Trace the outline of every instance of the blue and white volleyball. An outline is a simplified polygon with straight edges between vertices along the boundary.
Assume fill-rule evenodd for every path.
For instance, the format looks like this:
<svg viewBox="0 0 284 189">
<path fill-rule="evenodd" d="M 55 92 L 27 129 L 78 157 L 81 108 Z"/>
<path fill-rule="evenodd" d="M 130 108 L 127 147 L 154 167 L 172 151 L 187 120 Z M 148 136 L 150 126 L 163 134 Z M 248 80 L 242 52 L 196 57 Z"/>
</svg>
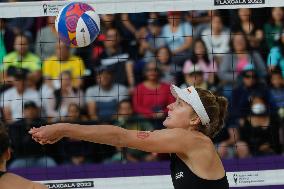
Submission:
<svg viewBox="0 0 284 189">
<path fill-rule="evenodd" d="M 63 41 L 67 45 L 71 47 L 84 47 L 90 45 L 96 38 L 100 32 L 100 20 L 98 15 L 93 7 L 85 3 L 74 2 L 67 5 L 63 7 L 57 16 L 55 23 L 55 27 L 61 41 Z"/>
</svg>

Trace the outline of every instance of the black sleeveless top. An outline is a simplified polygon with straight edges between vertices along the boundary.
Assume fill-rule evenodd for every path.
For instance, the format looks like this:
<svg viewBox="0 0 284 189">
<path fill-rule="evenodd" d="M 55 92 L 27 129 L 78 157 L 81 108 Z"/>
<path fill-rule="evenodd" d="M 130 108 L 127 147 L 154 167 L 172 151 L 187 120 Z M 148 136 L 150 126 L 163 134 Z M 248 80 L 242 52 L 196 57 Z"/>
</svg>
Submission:
<svg viewBox="0 0 284 189">
<path fill-rule="evenodd" d="M 0 171 L 0 179 L 4 174 L 8 173 L 6 172 Z"/>
<path fill-rule="evenodd" d="M 182 160 L 175 154 L 171 154 L 171 166 L 170 164 L 172 181 L 175 189 L 229 189 L 229 186 L 226 174 L 223 178 L 215 180 L 209 180 L 203 179 L 194 174 Z"/>
</svg>

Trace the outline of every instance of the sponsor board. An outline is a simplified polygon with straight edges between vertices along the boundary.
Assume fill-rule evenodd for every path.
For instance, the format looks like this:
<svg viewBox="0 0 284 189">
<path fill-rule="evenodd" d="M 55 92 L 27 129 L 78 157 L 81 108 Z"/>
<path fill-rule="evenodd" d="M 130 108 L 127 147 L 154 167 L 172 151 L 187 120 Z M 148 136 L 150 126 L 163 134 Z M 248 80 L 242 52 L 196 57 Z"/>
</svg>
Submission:
<svg viewBox="0 0 284 189">
<path fill-rule="evenodd" d="M 66 180 L 57 180 L 41 181 L 41 183 L 47 185 L 49 189 L 80 189 L 84 188 L 89 189 L 133 189 L 143 189 L 147 188 L 156 189 L 174 189 L 170 175 L 161 175 L 157 176 L 141 176 L 123 177 L 101 178 L 74 179 Z M 226 172 L 230 187 L 234 188 L 235 187 L 266 186 L 269 186 L 271 189 L 273 185 L 278 186 L 284 186 L 284 169 L 280 169 L 276 170 L 249 171 L 233 172 Z M 182 173 L 177 176 L 181 177 Z"/>
<path fill-rule="evenodd" d="M 284 179 L 283 181 L 284 176 L 284 172 L 283 168 L 278 170 L 272 170 L 252 171 L 232 172 L 227 172 L 227 176 L 230 186 L 231 187 L 240 187 L 257 186 L 284 185 Z"/>
</svg>

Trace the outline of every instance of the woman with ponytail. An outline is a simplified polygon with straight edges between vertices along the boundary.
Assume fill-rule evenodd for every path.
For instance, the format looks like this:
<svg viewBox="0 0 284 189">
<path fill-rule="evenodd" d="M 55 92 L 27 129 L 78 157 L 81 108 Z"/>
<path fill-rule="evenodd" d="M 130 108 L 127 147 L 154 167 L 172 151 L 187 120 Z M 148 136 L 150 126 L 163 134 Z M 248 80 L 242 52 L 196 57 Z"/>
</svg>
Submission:
<svg viewBox="0 0 284 189">
<path fill-rule="evenodd" d="M 220 189 L 228 189 L 229 186 L 223 165 L 216 151 L 212 140 L 217 133 L 221 130 L 223 126 L 228 103 L 224 97 L 220 97 L 213 95 L 210 91 L 192 87 L 182 89 L 172 85 L 171 90 L 172 94 L 176 97 L 176 101 L 168 106 L 168 115 L 163 123 L 166 129 L 151 131 L 128 130 L 116 126 L 108 125 L 87 126 L 63 123 L 45 126 L 40 128 L 34 128 L 29 131 L 34 140 L 42 144 L 52 144 L 58 141 L 64 137 L 67 137 L 120 147 L 128 147 L 148 152 L 161 153 L 171 153 L 171 171 L 172 181 L 175 189 L 197 189 L 201 188 Z"/>
</svg>

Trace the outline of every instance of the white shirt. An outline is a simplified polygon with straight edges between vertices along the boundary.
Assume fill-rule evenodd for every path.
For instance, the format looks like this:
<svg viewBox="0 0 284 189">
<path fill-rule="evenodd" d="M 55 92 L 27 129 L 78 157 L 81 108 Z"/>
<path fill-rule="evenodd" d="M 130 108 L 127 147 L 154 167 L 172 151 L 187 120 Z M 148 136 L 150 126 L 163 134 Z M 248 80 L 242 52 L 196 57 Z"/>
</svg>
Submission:
<svg viewBox="0 0 284 189">
<path fill-rule="evenodd" d="M 1 99 L 1 106 L 4 108 L 10 108 L 12 116 L 12 120 L 15 121 L 18 119 L 23 118 L 23 114 L 24 104 L 29 101 L 32 101 L 36 103 L 39 108 L 41 104 L 41 99 L 39 94 L 36 90 L 30 89 L 26 89 L 22 95 L 21 95 L 17 92 L 16 88 L 12 87 L 14 88 L 9 89 L 2 94 Z"/>
<path fill-rule="evenodd" d="M 97 102 L 109 102 L 113 100 L 115 100 L 118 102 L 129 97 L 128 90 L 125 86 L 118 84 L 113 84 L 113 85 L 109 90 L 105 90 L 100 87 L 101 86 L 96 85 L 87 89 L 86 94 L 86 103 L 94 101 Z"/>
<path fill-rule="evenodd" d="M 222 56 L 229 51 L 230 47 L 229 46 L 230 38 L 230 34 L 229 30 L 225 29 L 219 34 L 221 35 L 213 35 L 211 29 L 212 28 L 206 28 L 202 33 L 202 39 L 205 43 L 208 53 L 209 54 L 219 54 L 219 56 Z"/>
</svg>

